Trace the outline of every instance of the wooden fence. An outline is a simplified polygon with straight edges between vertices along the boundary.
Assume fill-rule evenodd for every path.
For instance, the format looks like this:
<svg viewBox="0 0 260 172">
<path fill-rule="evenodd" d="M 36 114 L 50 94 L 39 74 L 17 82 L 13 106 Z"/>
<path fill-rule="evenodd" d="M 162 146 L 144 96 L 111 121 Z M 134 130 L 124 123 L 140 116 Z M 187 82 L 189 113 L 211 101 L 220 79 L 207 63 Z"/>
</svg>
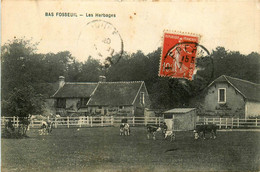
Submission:
<svg viewBox="0 0 260 172">
<path fill-rule="evenodd" d="M 129 126 L 144 126 L 148 124 L 152 124 L 161 125 L 165 120 L 161 117 L 124 117 L 102 116 L 83 116 L 81 117 L 65 117 L 53 118 L 49 118 L 50 121 L 54 123 L 55 128 L 62 127 L 68 127 L 66 128 L 75 127 L 96 127 L 115 126 L 119 126 L 122 119 L 127 119 Z M 212 118 L 198 117 L 197 120 L 196 125 L 209 124 L 215 124 L 221 128 L 256 128 L 260 127 L 260 119 L 254 118 L 256 119 L 251 119 L 229 118 Z M 19 117 L 1 117 L 1 126 L 3 127 L 7 121 L 11 120 L 15 128 L 19 126 Z M 32 119 L 29 128 L 40 128 L 42 124 L 42 121 L 47 120 L 47 118 L 42 120 L 38 119 Z"/>
<path fill-rule="evenodd" d="M 42 121 L 44 121 L 48 120 L 54 123 L 54 127 L 56 128 L 61 127 L 68 127 L 66 128 L 75 127 L 96 127 L 115 126 L 119 126 L 121 122 L 122 119 L 127 119 L 128 124 L 131 126 L 144 126 L 148 124 L 152 124 L 161 125 L 163 121 L 163 117 L 123 117 L 103 116 L 83 116 L 81 117 L 62 117 L 56 118 L 36 119 L 32 119 L 29 126 L 31 128 L 40 128 L 42 124 Z M 2 117 L 1 120 L 1 126 L 3 127 L 7 121 L 11 120 L 12 124 L 13 123 L 14 127 L 18 127 L 19 125 L 19 117 Z"/>
<path fill-rule="evenodd" d="M 256 128 L 260 127 L 260 119 L 254 118 L 256 119 L 249 119 L 231 118 L 212 118 L 198 117 L 197 121 L 197 125 L 208 124 L 215 124 L 221 128 L 252 128 Z"/>
</svg>

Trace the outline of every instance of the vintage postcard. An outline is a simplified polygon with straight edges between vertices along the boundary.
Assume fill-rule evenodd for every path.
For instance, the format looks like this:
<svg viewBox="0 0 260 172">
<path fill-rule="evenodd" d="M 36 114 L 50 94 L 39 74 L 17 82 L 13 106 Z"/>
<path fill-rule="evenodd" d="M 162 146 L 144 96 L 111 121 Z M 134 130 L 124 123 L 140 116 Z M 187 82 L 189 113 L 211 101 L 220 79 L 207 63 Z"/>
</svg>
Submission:
<svg viewBox="0 0 260 172">
<path fill-rule="evenodd" d="M 1 0 L 1 172 L 16 171 L 52 171 L 56 172 L 65 171 L 138 171 L 260 171 L 260 154 L 259 150 L 260 128 L 260 2 L 256 0 L 244 1 L 130 1 L 119 0 L 101 1 L 79 0 L 73 1 L 53 0 Z"/>
</svg>

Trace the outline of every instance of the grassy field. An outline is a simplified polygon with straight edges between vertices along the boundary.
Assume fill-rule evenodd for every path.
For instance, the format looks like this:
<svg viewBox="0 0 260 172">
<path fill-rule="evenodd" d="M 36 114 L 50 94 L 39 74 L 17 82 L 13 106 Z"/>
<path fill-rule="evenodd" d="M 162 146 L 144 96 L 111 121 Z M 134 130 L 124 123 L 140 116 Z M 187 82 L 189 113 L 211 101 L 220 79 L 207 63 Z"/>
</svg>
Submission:
<svg viewBox="0 0 260 172">
<path fill-rule="evenodd" d="M 52 134 L 43 136 L 38 134 L 38 130 L 32 128 L 28 133 L 29 138 L 25 139 L 2 139 L 1 151 L 2 155 L 2 171 L 45 171 L 135 171 L 260 171 L 260 150 L 259 146 L 260 132 L 244 131 L 218 132 L 218 137 L 216 140 L 210 139 L 194 141 L 192 132 L 177 132 L 175 141 L 163 140 L 162 136 L 158 134 L 157 140 L 147 140 L 145 127 L 136 127 L 131 128 L 131 136 L 119 136 L 119 128 L 109 127 L 103 128 L 81 128 L 77 132 L 77 128 L 63 129 L 55 129 Z"/>
</svg>

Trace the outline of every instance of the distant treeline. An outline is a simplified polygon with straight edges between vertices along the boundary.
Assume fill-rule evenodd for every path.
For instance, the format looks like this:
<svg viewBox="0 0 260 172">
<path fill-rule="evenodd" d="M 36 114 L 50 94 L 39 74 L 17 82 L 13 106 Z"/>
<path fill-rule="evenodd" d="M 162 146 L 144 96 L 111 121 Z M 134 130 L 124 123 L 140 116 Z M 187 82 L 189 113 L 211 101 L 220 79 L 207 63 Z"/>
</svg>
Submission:
<svg viewBox="0 0 260 172">
<path fill-rule="evenodd" d="M 37 45 L 28 40 L 20 39 L 15 39 L 2 46 L 2 59 L 1 63 L 2 67 L 1 75 L 2 95 L 2 114 L 21 116 L 26 116 L 29 114 L 41 113 L 43 102 L 51 93 L 51 89 L 48 87 L 48 83 L 52 83 L 57 82 L 59 76 L 64 76 L 68 82 L 97 82 L 100 75 L 105 75 L 108 81 L 145 81 L 152 103 L 152 108 L 162 108 L 185 107 L 192 106 L 189 102 L 190 98 L 196 96 L 212 81 L 223 74 L 257 83 L 260 83 L 260 54 L 253 52 L 247 55 L 244 55 L 237 51 L 229 51 L 222 47 L 218 47 L 208 56 L 201 58 L 196 61 L 196 66 L 203 70 L 198 71 L 194 80 L 190 81 L 182 79 L 166 78 L 158 77 L 159 63 L 161 52 L 161 47 L 146 55 L 140 51 L 130 54 L 125 52 L 119 62 L 108 68 L 102 67 L 97 60 L 87 56 L 85 62 L 79 62 L 73 57 L 69 51 L 43 54 L 37 53 Z"/>
</svg>

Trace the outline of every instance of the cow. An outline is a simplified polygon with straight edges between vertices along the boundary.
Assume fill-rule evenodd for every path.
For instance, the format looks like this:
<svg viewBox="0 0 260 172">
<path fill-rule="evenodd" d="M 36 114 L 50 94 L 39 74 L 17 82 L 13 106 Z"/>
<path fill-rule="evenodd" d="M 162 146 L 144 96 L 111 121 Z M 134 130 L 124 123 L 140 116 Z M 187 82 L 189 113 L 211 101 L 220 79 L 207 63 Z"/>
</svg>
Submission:
<svg viewBox="0 0 260 172">
<path fill-rule="evenodd" d="M 150 134 L 152 134 L 153 138 L 153 140 L 157 139 L 155 137 L 156 132 L 161 131 L 161 127 L 156 125 L 147 125 L 147 138 L 149 139 L 150 138 Z"/>
<path fill-rule="evenodd" d="M 170 137 L 170 141 L 176 140 L 175 139 L 175 133 L 172 131 L 168 131 L 170 130 L 166 131 L 165 131 L 164 135 L 164 139 L 167 139 L 167 137 Z"/>
<path fill-rule="evenodd" d="M 124 135 L 124 130 L 125 124 L 123 123 L 120 124 L 120 129 L 119 129 L 120 131 L 120 135 Z"/>
<path fill-rule="evenodd" d="M 216 135 L 217 127 L 215 124 L 206 124 L 202 125 L 197 125 L 195 130 L 194 131 L 194 139 L 197 139 L 195 140 L 200 139 L 198 138 L 202 136 L 204 140 L 205 138 L 206 133 L 211 133 L 211 138 L 216 139 Z"/>
<path fill-rule="evenodd" d="M 124 128 L 124 134 L 127 136 L 131 135 L 130 134 L 130 127 L 128 123 L 125 123 Z"/>
<path fill-rule="evenodd" d="M 46 130 L 47 132 L 47 125 L 48 125 L 46 121 L 42 121 L 41 123 L 41 127 L 39 131 L 40 136 L 41 135 L 43 135 L 47 134 Z"/>
<path fill-rule="evenodd" d="M 128 123 L 121 123 L 120 126 L 120 135 L 122 135 L 129 136 L 130 134 L 130 127 Z"/>
<path fill-rule="evenodd" d="M 41 129 L 39 130 L 39 134 L 42 135 L 47 135 L 52 132 L 53 126 L 53 122 L 50 122 L 42 121 Z"/>
<path fill-rule="evenodd" d="M 54 126 L 54 123 L 52 122 L 47 122 L 47 132 L 50 133 L 51 133 Z"/>
</svg>

